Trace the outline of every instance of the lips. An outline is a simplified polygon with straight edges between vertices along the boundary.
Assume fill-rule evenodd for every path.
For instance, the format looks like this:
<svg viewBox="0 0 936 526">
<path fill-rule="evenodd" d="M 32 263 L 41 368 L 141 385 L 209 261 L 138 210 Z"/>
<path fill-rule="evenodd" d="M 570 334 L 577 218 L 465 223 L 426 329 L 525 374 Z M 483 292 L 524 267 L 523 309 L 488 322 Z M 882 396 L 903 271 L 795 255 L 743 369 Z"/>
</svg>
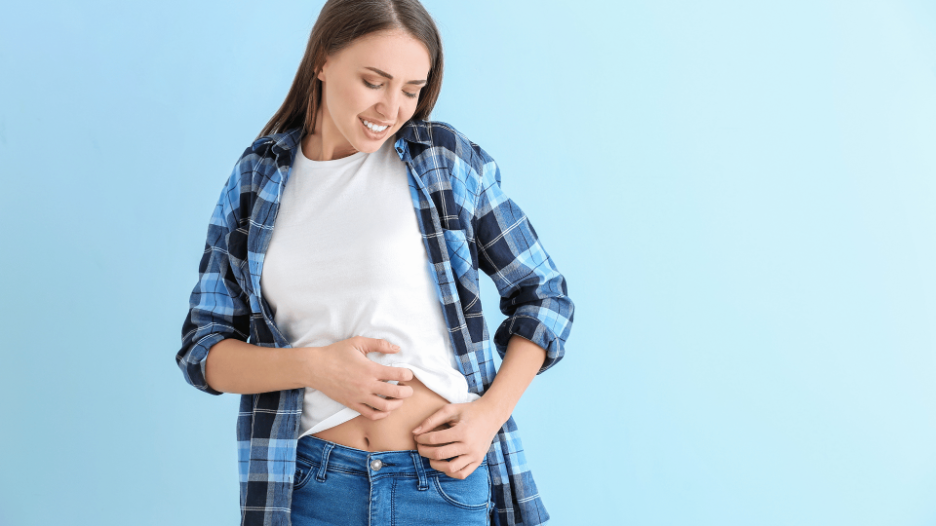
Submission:
<svg viewBox="0 0 936 526">
<path fill-rule="evenodd" d="M 359 121 L 364 129 L 367 136 L 374 140 L 381 139 L 387 135 L 391 128 L 388 125 L 382 132 L 376 132 L 372 130 L 364 124 L 364 119 L 360 117 Z"/>
<path fill-rule="evenodd" d="M 387 123 L 377 120 L 369 118 L 361 118 L 361 121 L 366 120 L 372 124 L 380 126 L 388 126 L 392 123 Z"/>
</svg>

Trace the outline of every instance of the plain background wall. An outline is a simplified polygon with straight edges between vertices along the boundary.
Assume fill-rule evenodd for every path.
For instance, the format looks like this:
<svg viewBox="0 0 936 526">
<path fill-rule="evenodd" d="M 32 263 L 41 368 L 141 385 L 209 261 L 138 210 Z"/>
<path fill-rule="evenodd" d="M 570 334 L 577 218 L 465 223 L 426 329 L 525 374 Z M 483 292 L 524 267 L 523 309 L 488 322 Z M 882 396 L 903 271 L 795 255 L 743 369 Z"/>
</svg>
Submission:
<svg viewBox="0 0 936 526">
<path fill-rule="evenodd" d="M 553 2 L 549 1 L 425 1 L 444 35 L 446 66 L 443 92 L 431 118 L 453 123 L 500 162 L 504 190 L 525 209 L 569 286 L 577 314 L 563 362 L 535 379 L 514 411 L 536 481 L 554 525 L 936 525 L 936 206 L 936 6 L 923 0 L 745 2 L 653 0 Z M 235 429 L 238 395 L 207 396 L 185 383 L 174 359 L 212 208 L 233 164 L 284 99 L 322 2 L 7 2 L 0 18 L 0 177 L 3 195 L 2 310 L 0 525 L 235 525 L 239 519 Z M 488 327 L 501 321 L 494 284 L 482 277 Z"/>
</svg>

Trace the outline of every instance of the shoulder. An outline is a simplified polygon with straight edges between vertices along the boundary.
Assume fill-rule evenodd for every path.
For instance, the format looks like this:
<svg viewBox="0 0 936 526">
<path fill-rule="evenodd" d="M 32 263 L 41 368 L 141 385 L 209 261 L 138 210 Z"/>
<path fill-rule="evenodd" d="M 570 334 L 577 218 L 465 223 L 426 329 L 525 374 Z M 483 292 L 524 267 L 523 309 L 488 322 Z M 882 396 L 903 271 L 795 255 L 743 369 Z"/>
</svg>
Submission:
<svg viewBox="0 0 936 526">
<path fill-rule="evenodd" d="M 275 145 L 279 148 L 291 148 L 298 142 L 301 129 L 296 127 L 282 131 L 262 136 L 254 140 L 248 149 L 260 155 L 273 155 L 272 147 Z"/>
<path fill-rule="evenodd" d="M 258 137 L 244 151 L 241 160 L 249 163 L 270 164 L 275 164 L 277 156 L 284 151 L 293 148 L 298 144 L 301 133 L 301 128 L 295 127 L 287 130 Z"/>
<path fill-rule="evenodd" d="M 444 156 L 451 161 L 454 175 L 461 176 L 466 180 L 473 179 L 479 180 L 483 177 L 486 167 L 493 163 L 493 159 L 486 151 L 463 132 L 450 123 L 442 121 L 427 121 L 420 122 L 429 138 L 432 149 L 442 152 Z"/>
<path fill-rule="evenodd" d="M 238 178 L 237 182 L 241 187 L 241 192 L 258 191 L 264 180 L 269 178 L 272 172 L 276 170 L 278 162 L 282 163 L 284 159 L 278 159 L 278 154 L 282 153 L 285 149 L 294 147 L 297 142 L 301 130 L 297 128 L 262 136 L 252 141 L 242 152 L 236 163 L 232 178 Z"/>
<path fill-rule="evenodd" d="M 282 147 L 294 139 L 295 135 L 292 131 L 282 133 L 277 133 L 260 137 L 252 141 L 240 154 L 225 185 L 222 206 L 226 215 L 235 228 L 245 221 L 250 214 L 258 194 L 271 179 L 271 174 L 277 169 L 277 156 L 274 146 Z"/>
</svg>

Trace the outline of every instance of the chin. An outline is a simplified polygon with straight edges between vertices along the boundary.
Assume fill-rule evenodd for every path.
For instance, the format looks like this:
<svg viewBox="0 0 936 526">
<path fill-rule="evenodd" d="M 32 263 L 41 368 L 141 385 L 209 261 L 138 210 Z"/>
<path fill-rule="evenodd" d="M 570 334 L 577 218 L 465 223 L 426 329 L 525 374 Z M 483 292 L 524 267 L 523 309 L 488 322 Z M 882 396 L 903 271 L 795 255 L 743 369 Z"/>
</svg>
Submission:
<svg viewBox="0 0 936 526">
<path fill-rule="evenodd" d="M 371 153 L 375 152 L 380 149 L 380 148 L 384 143 L 382 142 L 379 144 L 375 146 L 371 146 L 370 142 L 368 142 L 368 147 L 363 148 L 355 146 L 355 147 L 358 151 L 362 151 L 367 153 Z"/>
</svg>

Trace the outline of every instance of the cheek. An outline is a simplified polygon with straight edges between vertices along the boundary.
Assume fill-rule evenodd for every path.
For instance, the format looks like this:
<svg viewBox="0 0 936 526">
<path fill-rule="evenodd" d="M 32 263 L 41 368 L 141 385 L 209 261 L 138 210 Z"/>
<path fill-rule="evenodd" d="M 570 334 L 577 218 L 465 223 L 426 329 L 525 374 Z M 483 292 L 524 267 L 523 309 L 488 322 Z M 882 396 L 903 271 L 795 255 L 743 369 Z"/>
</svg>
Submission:
<svg viewBox="0 0 936 526">
<path fill-rule="evenodd" d="M 414 114 L 418 105 L 418 99 L 411 99 L 407 104 L 401 105 L 400 110 L 401 117 L 401 121 L 405 121 L 412 117 Z"/>
<path fill-rule="evenodd" d="M 374 97 L 373 95 L 374 91 L 362 85 L 354 86 L 356 85 L 347 86 L 344 93 L 350 105 L 359 106 L 368 104 Z"/>
<path fill-rule="evenodd" d="M 367 111 L 380 101 L 379 92 L 362 86 L 361 88 L 354 88 L 348 89 L 345 93 L 345 104 L 354 119 L 356 119 L 358 115 Z"/>
<path fill-rule="evenodd" d="M 355 117 L 359 113 L 366 107 L 368 94 L 364 91 L 366 87 L 358 87 L 352 84 L 344 83 L 346 84 L 334 84 L 327 89 L 329 104 L 330 109 L 343 113 L 348 113 Z"/>
</svg>

